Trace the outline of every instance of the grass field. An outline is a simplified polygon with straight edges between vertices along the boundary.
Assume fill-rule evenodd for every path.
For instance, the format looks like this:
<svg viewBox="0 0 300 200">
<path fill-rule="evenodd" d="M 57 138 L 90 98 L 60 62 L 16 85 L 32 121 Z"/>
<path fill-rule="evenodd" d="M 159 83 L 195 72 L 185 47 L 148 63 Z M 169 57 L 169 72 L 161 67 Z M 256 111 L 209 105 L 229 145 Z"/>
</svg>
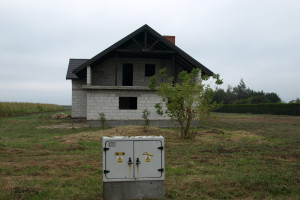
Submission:
<svg viewBox="0 0 300 200">
<path fill-rule="evenodd" d="M 182 141 L 177 130 L 151 128 L 146 135 L 164 135 L 166 144 L 166 166 L 165 199 L 300 199 L 300 117 L 265 115 L 231 114 L 217 114 L 216 120 L 211 120 L 204 124 L 193 141 Z M 22 117 L 0 119 L 0 199 L 101 199 L 102 193 L 102 159 L 101 136 L 106 135 L 145 135 L 141 127 L 131 127 L 102 130 L 94 128 L 80 127 L 82 123 L 71 123 L 71 119 L 53 120 L 46 113 L 41 118 L 39 114 Z"/>
<path fill-rule="evenodd" d="M 0 102 L 0 117 L 12 117 L 24 115 L 34 113 L 38 113 L 48 111 L 54 111 L 67 109 L 64 107 L 59 105 L 51 104 L 30 103 L 9 102 Z"/>
</svg>

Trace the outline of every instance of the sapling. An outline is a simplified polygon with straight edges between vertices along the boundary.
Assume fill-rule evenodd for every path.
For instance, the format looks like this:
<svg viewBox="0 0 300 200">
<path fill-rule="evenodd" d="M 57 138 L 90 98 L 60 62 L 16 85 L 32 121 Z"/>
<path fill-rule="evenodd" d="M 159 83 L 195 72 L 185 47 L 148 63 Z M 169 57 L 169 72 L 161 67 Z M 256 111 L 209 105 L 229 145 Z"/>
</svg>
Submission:
<svg viewBox="0 0 300 200">
<path fill-rule="evenodd" d="M 150 124 L 150 121 L 148 117 L 149 117 L 150 113 L 148 110 L 149 109 L 145 109 L 145 111 L 144 109 L 142 113 L 144 114 L 142 116 L 143 120 L 144 132 L 147 132 L 147 130 Z"/>
<path fill-rule="evenodd" d="M 190 73 L 183 71 L 178 74 L 178 81 L 174 82 L 174 77 L 169 78 L 168 81 L 158 82 L 157 76 L 154 76 L 150 79 L 149 88 L 153 90 L 157 88 L 157 95 L 161 97 L 162 103 L 158 103 L 155 105 L 156 111 L 158 115 L 164 115 L 168 117 L 173 121 L 177 121 L 180 127 L 181 133 L 181 137 L 186 139 L 193 138 L 195 135 L 197 130 L 202 122 L 209 117 L 211 111 L 216 109 L 221 106 L 214 101 L 213 100 L 213 91 L 209 84 L 203 83 L 211 77 L 207 76 L 203 76 L 200 80 L 195 81 L 199 73 L 199 68 L 194 68 Z M 218 74 L 214 74 L 211 78 L 215 79 L 215 84 L 218 85 L 222 84 L 222 80 L 220 78 Z M 161 77 L 167 76 L 164 69 L 159 72 Z"/>
<path fill-rule="evenodd" d="M 106 118 L 104 113 L 102 112 L 103 113 L 99 113 L 98 112 L 100 121 L 101 125 L 101 128 L 104 129 L 105 128 Z"/>
</svg>

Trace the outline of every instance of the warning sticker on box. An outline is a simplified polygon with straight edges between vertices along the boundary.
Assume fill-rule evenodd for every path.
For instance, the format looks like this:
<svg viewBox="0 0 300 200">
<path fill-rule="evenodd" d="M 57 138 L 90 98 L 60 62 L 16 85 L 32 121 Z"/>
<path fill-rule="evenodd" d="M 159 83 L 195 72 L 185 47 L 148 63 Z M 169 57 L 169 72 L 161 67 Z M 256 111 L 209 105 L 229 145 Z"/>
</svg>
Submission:
<svg viewBox="0 0 300 200">
<path fill-rule="evenodd" d="M 122 157 L 120 155 L 117 160 L 117 163 L 123 163 Z"/>
<path fill-rule="evenodd" d="M 125 152 L 115 152 L 115 156 L 125 156 Z"/>
<path fill-rule="evenodd" d="M 151 160 L 149 156 L 146 157 L 146 162 L 151 162 Z"/>
</svg>

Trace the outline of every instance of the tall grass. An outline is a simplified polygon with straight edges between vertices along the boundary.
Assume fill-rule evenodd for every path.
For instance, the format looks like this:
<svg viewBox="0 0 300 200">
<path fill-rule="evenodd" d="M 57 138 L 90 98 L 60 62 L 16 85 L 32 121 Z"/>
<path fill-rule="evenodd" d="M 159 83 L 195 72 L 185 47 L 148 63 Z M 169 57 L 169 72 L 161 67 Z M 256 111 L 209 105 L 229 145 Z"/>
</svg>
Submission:
<svg viewBox="0 0 300 200">
<path fill-rule="evenodd" d="M 62 106 L 57 105 L 53 104 L 47 104 L 33 103 L 29 103 L 9 102 L 0 102 L 0 117 L 10 117 L 24 115 L 32 113 L 36 113 L 50 111 L 61 110 L 63 109 Z"/>
</svg>

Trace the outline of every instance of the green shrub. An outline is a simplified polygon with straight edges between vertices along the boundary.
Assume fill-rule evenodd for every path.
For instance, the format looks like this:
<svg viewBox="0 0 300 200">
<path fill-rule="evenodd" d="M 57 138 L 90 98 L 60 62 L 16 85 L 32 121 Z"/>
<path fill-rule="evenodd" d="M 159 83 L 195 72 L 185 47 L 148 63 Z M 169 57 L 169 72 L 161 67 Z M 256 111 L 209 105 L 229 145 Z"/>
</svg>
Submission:
<svg viewBox="0 0 300 200">
<path fill-rule="evenodd" d="M 105 128 L 106 118 L 105 114 L 102 112 L 103 113 L 99 113 L 98 112 L 101 125 L 101 128 L 105 129 L 103 128 Z"/>
<path fill-rule="evenodd" d="M 149 117 L 150 113 L 146 108 L 145 111 L 144 109 L 142 113 L 144 114 L 142 115 L 143 121 L 144 130 L 146 133 L 148 126 L 149 128 L 150 122 L 150 121 L 148 117 Z"/>
</svg>

